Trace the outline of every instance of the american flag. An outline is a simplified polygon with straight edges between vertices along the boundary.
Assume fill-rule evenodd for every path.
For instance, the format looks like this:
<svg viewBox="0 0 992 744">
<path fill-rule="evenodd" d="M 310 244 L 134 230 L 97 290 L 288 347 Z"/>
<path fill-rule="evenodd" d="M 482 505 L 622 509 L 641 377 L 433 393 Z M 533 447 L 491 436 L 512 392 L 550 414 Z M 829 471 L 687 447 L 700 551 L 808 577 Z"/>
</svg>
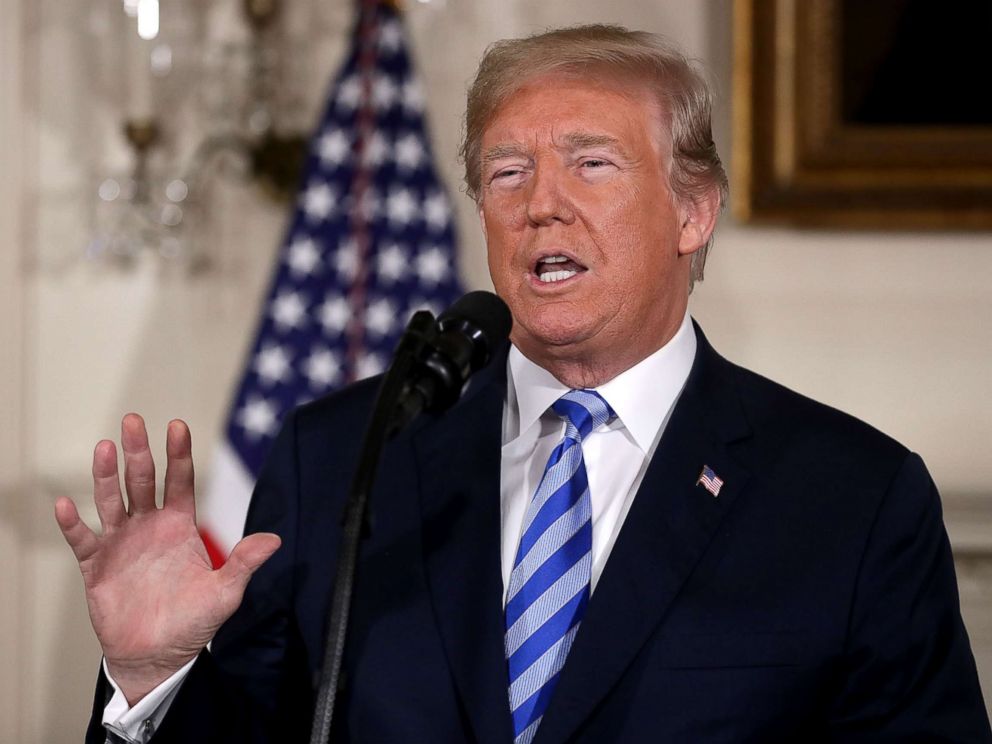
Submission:
<svg viewBox="0 0 992 744">
<path fill-rule="evenodd" d="M 251 489 L 283 417 L 291 408 L 346 384 L 383 371 L 410 314 L 421 308 L 437 313 L 460 295 L 451 204 L 435 172 L 424 120 L 424 96 L 410 63 L 402 23 L 392 2 L 360 0 L 351 52 L 331 91 L 327 108 L 313 137 L 295 210 L 282 248 L 258 328 L 230 413 L 224 439 L 214 460 L 210 489 L 200 508 L 201 532 L 215 565 L 221 564 L 241 536 Z"/>
<path fill-rule="evenodd" d="M 724 482 L 716 474 L 708 465 L 704 465 L 697 481 L 697 485 L 701 485 L 716 498 Z"/>
</svg>

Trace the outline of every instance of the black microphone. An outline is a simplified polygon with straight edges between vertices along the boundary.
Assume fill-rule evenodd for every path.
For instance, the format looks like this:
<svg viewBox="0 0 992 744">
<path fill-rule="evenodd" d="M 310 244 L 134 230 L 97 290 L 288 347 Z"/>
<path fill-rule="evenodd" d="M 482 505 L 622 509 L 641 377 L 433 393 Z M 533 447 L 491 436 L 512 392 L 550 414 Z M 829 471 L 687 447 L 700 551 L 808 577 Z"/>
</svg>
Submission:
<svg viewBox="0 0 992 744">
<path fill-rule="evenodd" d="M 512 325 L 512 317 L 506 304 L 495 294 L 484 291 L 474 291 L 463 296 L 439 316 L 436 323 L 427 333 L 417 362 L 412 365 L 408 378 L 397 404 L 391 428 L 394 432 L 404 427 L 423 411 L 440 412 L 454 405 L 471 375 L 487 365 L 496 349 L 508 338 Z M 416 321 L 410 322 L 411 331 Z"/>
<path fill-rule="evenodd" d="M 506 305 L 494 294 L 478 291 L 463 296 L 436 320 L 430 312 L 420 311 L 412 316 L 394 354 L 393 360 L 382 381 L 363 442 L 343 516 L 343 532 L 327 630 L 324 661 L 312 725 L 311 742 L 326 742 L 331 726 L 338 688 L 361 537 L 372 529 L 368 504 L 383 446 L 386 440 L 404 427 L 423 411 L 442 411 L 457 401 L 469 377 L 490 362 L 496 348 L 508 338 L 513 319 Z"/>
</svg>

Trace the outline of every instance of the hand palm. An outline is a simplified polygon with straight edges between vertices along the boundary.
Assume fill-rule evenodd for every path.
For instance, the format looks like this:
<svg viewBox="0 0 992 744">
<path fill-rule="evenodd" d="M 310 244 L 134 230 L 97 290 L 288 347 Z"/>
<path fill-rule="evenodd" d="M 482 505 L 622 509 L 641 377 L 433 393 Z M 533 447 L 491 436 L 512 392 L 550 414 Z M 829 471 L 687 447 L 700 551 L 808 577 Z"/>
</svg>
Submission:
<svg viewBox="0 0 992 744">
<path fill-rule="evenodd" d="M 124 528 L 102 537 L 100 547 L 92 557 L 79 563 L 86 587 L 91 619 L 107 659 L 152 657 L 155 651 L 177 634 L 176 624 L 185 624 L 202 630 L 203 636 L 189 638 L 192 646 L 184 651 L 194 656 L 206 643 L 229 613 L 224 613 L 216 587 L 217 579 L 192 521 L 167 512 L 134 515 Z M 142 586 L 140 593 L 133 589 Z M 129 557 L 140 556 L 136 561 Z"/>
</svg>

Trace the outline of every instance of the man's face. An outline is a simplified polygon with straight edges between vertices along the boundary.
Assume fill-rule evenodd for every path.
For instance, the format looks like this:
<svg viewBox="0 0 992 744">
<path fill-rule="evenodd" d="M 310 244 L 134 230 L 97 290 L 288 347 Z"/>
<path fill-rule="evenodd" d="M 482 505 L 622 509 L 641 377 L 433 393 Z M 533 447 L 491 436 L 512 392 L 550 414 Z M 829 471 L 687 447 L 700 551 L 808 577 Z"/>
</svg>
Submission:
<svg viewBox="0 0 992 744">
<path fill-rule="evenodd" d="M 509 98 L 496 114 L 482 136 L 480 215 L 487 243 L 490 273 L 497 293 L 508 303 L 514 317 L 513 342 L 532 360 L 587 358 L 625 360 L 615 374 L 660 348 L 677 330 L 687 303 L 690 254 L 705 241 L 693 211 L 680 206 L 667 185 L 671 147 L 656 98 L 641 87 L 558 74 L 534 79 Z"/>
</svg>

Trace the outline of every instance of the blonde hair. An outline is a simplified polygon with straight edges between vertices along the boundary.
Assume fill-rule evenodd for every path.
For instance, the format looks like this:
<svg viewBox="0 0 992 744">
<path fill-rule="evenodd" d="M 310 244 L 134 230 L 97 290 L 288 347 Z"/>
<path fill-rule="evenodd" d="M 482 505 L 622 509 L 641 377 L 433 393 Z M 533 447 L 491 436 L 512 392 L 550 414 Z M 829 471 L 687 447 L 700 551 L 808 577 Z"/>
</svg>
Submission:
<svg viewBox="0 0 992 744">
<path fill-rule="evenodd" d="M 481 199 L 481 142 L 484 131 L 504 102 L 531 79 L 551 73 L 606 73 L 641 82 L 658 97 L 665 124 L 671 132 L 672 154 L 669 185 L 674 195 L 687 203 L 707 197 L 715 191 L 723 208 L 728 194 L 727 178 L 712 138 L 711 123 L 711 94 L 705 79 L 683 54 L 657 35 L 610 25 L 585 25 L 550 31 L 524 38 L 499 41 L 488 47 L 481 61 L 475 78 L 468 92 L 461 157 L 464 163 L 467 192 L 478 203 Z M 690 284 L 702 279 L 706 256 L 712 243 L 712 236 L 692 257 Z"/>
</svg>

